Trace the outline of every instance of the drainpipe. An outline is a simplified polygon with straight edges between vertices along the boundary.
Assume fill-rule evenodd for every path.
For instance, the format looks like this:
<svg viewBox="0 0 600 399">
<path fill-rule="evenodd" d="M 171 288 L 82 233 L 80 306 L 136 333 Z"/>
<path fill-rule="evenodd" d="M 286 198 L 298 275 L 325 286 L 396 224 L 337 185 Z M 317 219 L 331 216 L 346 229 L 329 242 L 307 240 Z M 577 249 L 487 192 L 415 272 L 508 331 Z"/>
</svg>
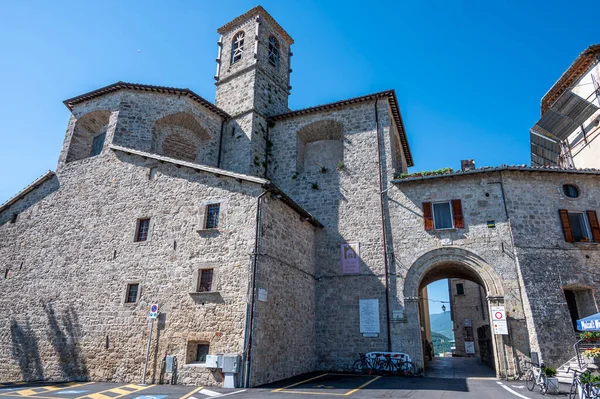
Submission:
<svg viewBox="0 0 600 399">
<path fill-rule="evenodd" d="M 220 168 L 221 164 L 221 155 L 222 147 L 223 135 L 224 129 L 225 119 L 222 119 L 220 132 L 219 145 L 218 151 L 217 168 Z"/>
<path fill-rule="evenodd" d="M 265 149 L 265 164 L 263 177 L 267 180 L 268 171 L 269 151 L 269 147 L 268 149 L 269 143 L 269 121 L 267 120 L 266 136 Z"/>
<path fill-rule="evenodd" d="M 378 103 L 378 99 L 375 99 L 375 109 L 374 107 L 376 125 L 378 157 L 379 165 L 378 169 L 379 179 L 379 187 L 381 211 L 382 229 L 383 253 L 384 259 L 385 281 L 386 318 L 387 332 L 387 351 L 392 352 L 390 319 L 389 312 L 389 281 L 387 246 L 387 239 L 384 206 L 384 200 L 383 175 L 382 171 L 383 165 L 380 144 L 381 141 L 379 128 L 378 111 L 377 107 Z"/>
<path fill-rule="evenodd" d="M 246 321 L 247 331 L 247 338 L 245 344 L 245 350 L 246 356 L 244 369 L 244 385 L 247 389 L 249 386 L 249 382 L 251 362 L 252 340 L 253 336 L 255 299 L 255 288 L 258 252 L 259 248 L 259 236 L 261 224 L 261 205 L 263 197 L 270 192 L 268 190 L 260 194 L 257 200 L 257 208 L 255 228 L 255 243 L 252 256 L 251 275 L 250 298 L 250 306 Z"/>
</svg>

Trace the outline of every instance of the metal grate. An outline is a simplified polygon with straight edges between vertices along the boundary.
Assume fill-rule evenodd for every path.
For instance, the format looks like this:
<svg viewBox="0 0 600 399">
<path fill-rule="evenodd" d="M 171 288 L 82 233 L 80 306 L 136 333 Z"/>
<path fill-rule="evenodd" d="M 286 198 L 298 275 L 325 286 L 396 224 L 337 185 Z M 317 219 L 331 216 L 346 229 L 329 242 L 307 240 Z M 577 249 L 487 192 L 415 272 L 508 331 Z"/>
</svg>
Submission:
<svg viewBox="0 0 600 399">
<path fill-rule="evenodd" d="M 213 273 L 213 269 L 201 269 L 199 272 L 198 288 L 197 292 L 210 292 L 212 289 Z"/>
<path fill-rule="evenodd" d="M 209 204 L 206 209 L 206 223 L 205 228 L 208 229 L 214 229 L 218 228 L 219 222 L 219 220 L 220 204 Z"/>
<path fill-rule="evenodd" d="M 147 240 L 148 236 L 149 229 L 150 219 L 142 219 L 138 220 L 138 226 L 136 234 L 136 242 L 145 241 Z"/>
</svg>

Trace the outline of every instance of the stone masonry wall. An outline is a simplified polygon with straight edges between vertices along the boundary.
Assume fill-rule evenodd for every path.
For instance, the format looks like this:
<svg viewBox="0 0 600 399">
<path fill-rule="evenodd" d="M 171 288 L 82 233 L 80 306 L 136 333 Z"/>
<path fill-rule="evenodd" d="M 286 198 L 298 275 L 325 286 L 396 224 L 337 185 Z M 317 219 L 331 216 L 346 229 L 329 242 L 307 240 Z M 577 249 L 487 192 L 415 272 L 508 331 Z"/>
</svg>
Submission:
<svg viewBox="0 0 600 399">
<path fill-rule="evenodd" d="M 158 379 L 162 357 L 166 353 L 176 355 L 179 361 L 179 384 L 218 385 L 221 377 L 202 367 L 185 365 L 187 342 L 200 340 L 210 343 L 210 353 L 242 353 L 243 345 L 250 258 L 249 254 L 254 244 L 256 198 L 262 190 L 259 186 L 171 165 L 113 152 L 105 148 L 101 155 L 65 164 L 57 178 L 59 189 L 25 209 L 15 224 L 6 223 L 0 226 L 0 258 L 11 270 L 7 279 L 0 279 L 0 307 L 2 315 L 0 325 L 0 376 L 3 381 L 84 379 L 116 381 L 140 381 L 149 330 L 147 314 L 150 303 L 159 303 L 161 313 L 153 339 L 148 377 L 152 382 Z M 202 200 L 223 200 L 222 228 L 217 231 L 199 233 Z M 196 270 L 207 265 L 215 266 L 215 285 L 218 293 L 190 295 Z M 134 242 L 137 218 L 151 217 L 149 241 Z M 132 282 L 139 283 L 142 291 L 136 304 L 124 304 L 126 285 Z M 153 180 L 149 180 L 149 167 L 157 167 Z"/>
<path fill-rule="evenodd" d="M 289 195 L 319 220 L 326 227 L 316 233 L 316 318 L 317 369 L 337 369 L 351 364 L 358 357 L 357 352 L 381 351 L 387 348 L 386 314 L 385 309 L 385 287 L 378 172 L 376 121 L 373 101 L 278 121 L 271 129 L 269 136 L 272 142 L 273 161 L 269 166 L 268 176 Z M 330 169 L 324 174 L 318 169 L 298 174 L 296 164 L 297 139 L 296 133 L 304 127 L 321 120 L 335 120 L 344 126 L 344 138 L 343 169 Z M 380 333 L 376 338 L 363 337 L 359 330 L 359 299 L 379 299 Z M 356 274 L 341 274 L 340 244 L 360 242 L 360 272 Z M 378 104 L 381 121 L 380 129 L 383 137 L 388 137 L 387 102 L 382 100 Z M 386 142 L 384 157 L 391 165 L 390 146 Z"/>
<path fill-rule="evenodd" d="M 257 290 L 265 290 L 267 297 L 264 301 L 257 296 L 254 331 L 251 381 L 253 385 L 257 385 L 286 378 L 315 370 L 315 313 L 315 227 L 304 221 L 291 209 L 273 196 L 265 198 L 261 210 L 261 231 L 259 235 L 259 251 L 256 280 Z"/>
<path fill-rule="evenodd" d="M 455 353 L 459 356 L 480 356 L 477 328 L 486 325 L 490 326 L 490 321 L 487 301 L 484 289 L 478 283 L 463 279 L 451 279 L 450 299 L 453 318 L 453 326 L 456 350 Z M 472 331 L 472 342 L 474 342 L 475 353 L 467 354 L 465 346 L 465 327 L 468 327 L 466 320 L 470 320 Z M 458 294 L 457 289 L 457 284 L 463 284 L 464 294 Z"/>
<path fill-rule="evenodd" d="M 571 321 L 563 289 L 589 290 L 590 295 L 584 303 L 578 303 L 581 318 L 597 312 L 597 301 L 600 285 L 600 274 L 597 269 L 600 264 L 600 251 L 597 243 L 565 243 L 558 210 L 581 211 L 594 210 L 600 214 L 600 182 L 597 176 L 591 176 L 555 173 L 503 172 L 508 208 L 512 223 L 516 252 L 522 273 L 526 292 L 530 306 L 530 315 L 536 335 L 532 337 L 532 350 L 539 352 L 546 363 L 556 367 L 574 356 L 572 346 L 577 340 Z M 576 199 L 564 197 L 561 186 L 566 183 L 575 184 L 580 188 L 581 196 Z"/>
<path fill-rule="evenodd" d="M 409 353 L 415 362 L 421 364 L 422 353 L 417 303 L 413 299 L 420 284 L 426 284 L 441 278 L 464 277 L 461 273 L 469 272 L 469 279 L 478 278 L 486 288 L 486 295 L 503 295 L 511 330 L 511 339 L 505 338 L 506 348 L 510 368 L 513 355 L 529 354 L 528 337 L 517 268 L 514 259 L 511 237 L 504 208 L 499 174 L 488 173 L 484 175 L 476 175 L 446 179 L 403 182 L 388 191 L 395 257 L 392 284 L 397 293 L 397 300 L 406 314 L 404 319 L 393 322 L 394 347 Z M 428 231 L 424 229 L 422 203 L 448 200 L 461 199 L 465 228 Z M 496 353 L 500 353 L 501 338 L 496 338 Z M 495 221 L 495 228 L 488 228 L 487 223 L 490 219 Z M 406 287 L 416 287 L 414 292 L 405 292 Z M 505 366 L 499 367 L 498 358 L 496 370 L 503 370 Z"/>
</svg>

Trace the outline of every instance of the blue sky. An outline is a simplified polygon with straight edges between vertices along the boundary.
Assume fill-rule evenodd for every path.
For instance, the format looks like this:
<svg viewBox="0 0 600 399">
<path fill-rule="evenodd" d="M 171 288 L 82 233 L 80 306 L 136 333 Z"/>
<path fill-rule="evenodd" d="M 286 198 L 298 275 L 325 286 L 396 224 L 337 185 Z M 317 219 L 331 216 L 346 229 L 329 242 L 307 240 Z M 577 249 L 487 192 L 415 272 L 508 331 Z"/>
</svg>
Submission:
<svg viewBox="0 0 600 399">
<path fill-rule="evenodd" d="M 435 314 L 442 313 L 442 305 L 446 305 L 446 311 L 450 311 L 450 303 L 441 303 L 444 302 L 449 302 L 449 298 L 448 279 L 442 279 L 432 283 L 427 286 L 429 302 L 429 314 Z"/>
<path fill-rule="evenodd" d="M 528 130 L 539 117 L 539 100 L 583 49 L 600 41 L 600 32 L 591 18 L 597 2 L 516 1 L 474 2 L 452 1 L 380 1 L 368 3 L 361 1 L 267 1 L 260 2 L 295 39 L 290 107 L 296 109 L 392 88 L 396 89 L 415 162 L 414 171 L 460 166 L 460 159 L 474 158 L 478 166 L 529 163 Z M 69 116 L 63 100 L 120 80 L 189 88 L 213 102 L 217 28 L 256 5 L 256 1 L 89 1 L 5 1 L 0 4 L 0 88 L 0 204 L 46 171 L 55 168 Z"/>
</svg>

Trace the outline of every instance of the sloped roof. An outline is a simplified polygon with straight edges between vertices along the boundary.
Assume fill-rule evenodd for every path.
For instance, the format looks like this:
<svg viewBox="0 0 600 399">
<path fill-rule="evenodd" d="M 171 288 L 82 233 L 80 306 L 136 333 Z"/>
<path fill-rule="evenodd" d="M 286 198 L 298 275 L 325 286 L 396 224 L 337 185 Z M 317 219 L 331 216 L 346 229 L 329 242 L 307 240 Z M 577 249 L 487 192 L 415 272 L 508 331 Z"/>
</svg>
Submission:
<svg viewBox="0 0 600 399">
<path fill-rule="evenodd" d="M 224 176 L 232 178 L 240 181 L 244 181 L 261 185 L 262 188 L 275 194 L 285 203 L 305 220 L 311 223 L 314 227 L 324 227 L 318 220 L 289 197 L 269 180 L 257 177 L 229 171 L 222 169 L 176 159 L 160 155 L 111 144 L 109 148 L 113 150 L 142 157 L 156 160 L 160 162 L 165 162 L 213 174 L 218 177 Z"/>
<path fill-rule="evenodd" d="M 436 175 L 411 177 L 392 180 L 392 183 L 397 184 L 426 180 L 432 180 L 437 179 L 457 177 L 461 176 L 493 172 L 510 171 L 535 172 L 542 172 L 565 173 L 573 174 L 596 175 L 600 175 L 600 170 L 596 169 L 568 169 L 552 166 L 531 167 L 524 165 L 503 165 L 498 167 L 484 167 L 471 170 L 465 172 L 461 171 Z"/>
<path fill-rule="evenodd" d="M 589 69 L 597 61 L 600 54 L 600 44 L 596 44 L 590 46 L 582 52 L 551 88 L 544 96 L 541 101 L 541 114 L 543 115 L 550 107 L 562 94 L 576 83 Z"/>
<path fill-rule="evenodd" d="M 159 93 L 186 96 L 217 114 L 222 118 L 231 118 L 228 114 L 210 102 L 206 100 L 189 89 L 185 88 L 179 88 L 132 83 L 119 81 L 115 83 L 98 89 L 63 101 L 63 102 L 71 111 L 77 104 L 121 90 L 136 90 L 150 92 L 155 92 Z"/>
<path fill-rule="evenodd" d="M 373 100 L 380 98 L 387 98 L 390 103 L 393 116 L 399 132 L 402 147 L 409 167 L 414 165 L 414 164 L 407 137 L 396 96 L 394 89 L 352 98 L 335 102 L 328 103 L 281 114 L 270 117 L 269 119 L 275 121 L 322 111 Z"/>
<path fill-rule="evenodd" d="M 260 15 L 267 20 L 278 33 L 291 44 L 295 43 L 291 37 L 275 20 L 262 6 L 258 5 L 245 13 L 237 17 L 231 21 L 227 23 L 217 30 L 218 34 L 223 34 L 229 31 L 253 16 L 257 14 Z"/>
<path fill-rule="evenodd" d="M 24 198 L 24 196 L 28 194 L 37 188 L 46 181 L 51 179 L 56 174 L 52 171 L 49 171 L 44 174 L 35 180 L 14 196 L 8 200 L 0 206 L 0 213 L 4 211 L 19 200 Z"/>
</svg>

